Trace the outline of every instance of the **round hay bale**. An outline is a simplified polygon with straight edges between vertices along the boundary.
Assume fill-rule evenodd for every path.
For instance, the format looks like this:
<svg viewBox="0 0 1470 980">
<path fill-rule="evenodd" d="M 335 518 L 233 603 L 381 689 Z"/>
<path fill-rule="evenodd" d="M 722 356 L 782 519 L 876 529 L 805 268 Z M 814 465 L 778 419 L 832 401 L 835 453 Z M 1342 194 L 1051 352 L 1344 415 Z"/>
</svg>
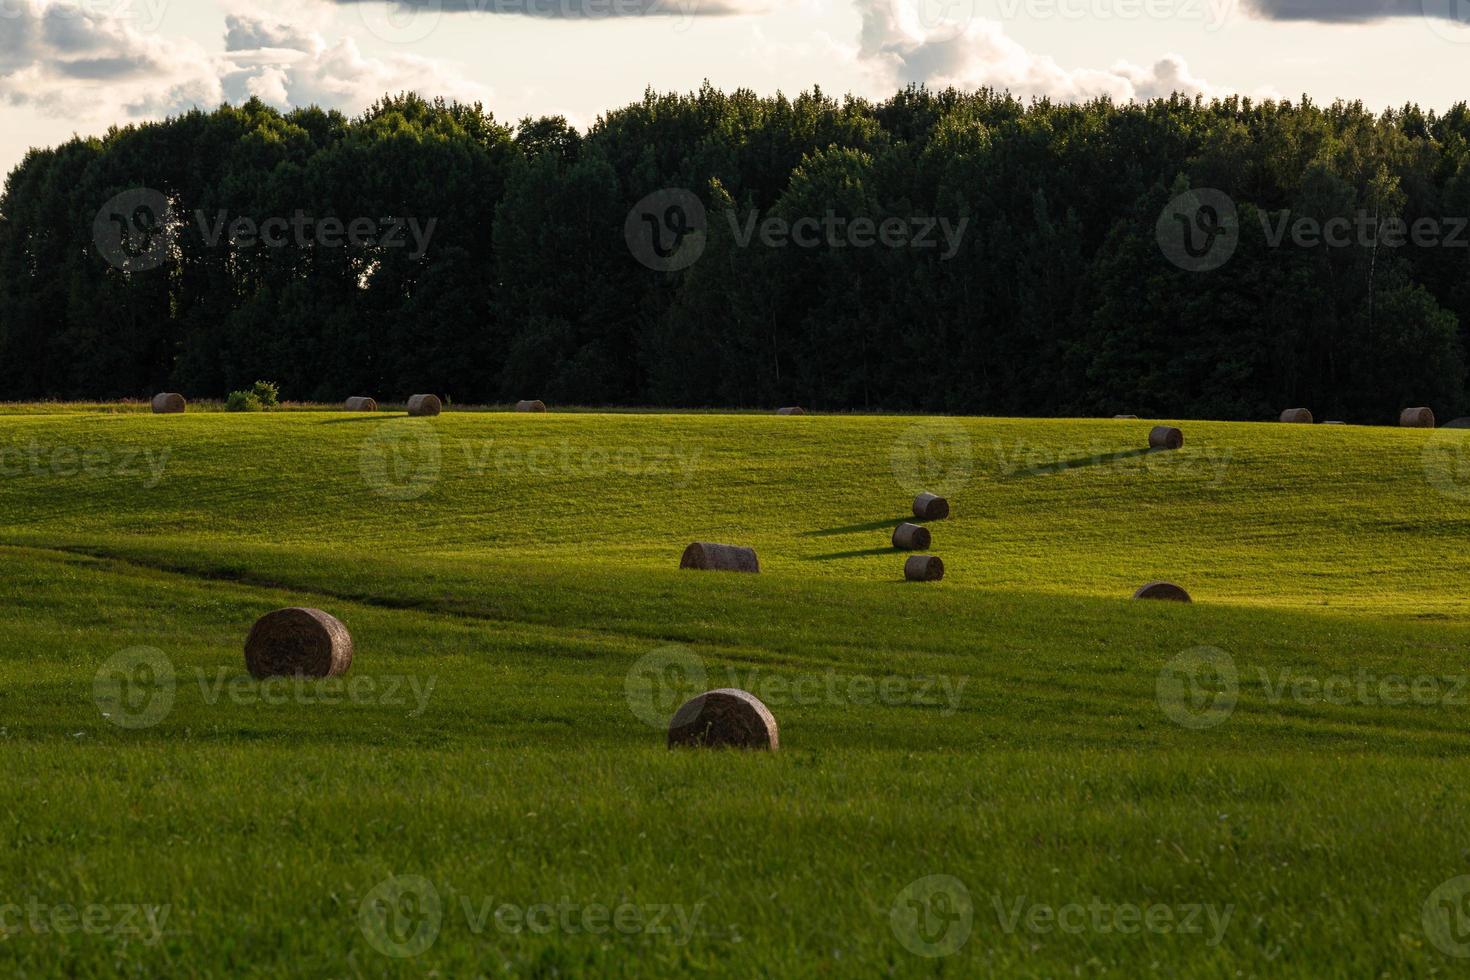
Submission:
<svg viewBox="0 0 1470 980">
<path fill-rule="evenodd" d="M 1445 424 L 1444 428 L 1453 429 L 1470 429 L 1470 417 L 1462 417 L 1453 420 Z"/>
<path fill-rule="evenodd" d="M 1321 424 L 1326 425 L 1331 425 L 1335 426 L 1346 425 L 1346 423 L 1342 421 L 1334 420 L 1325 421 Z"/>
<path fill-rule="evenodd" d="M 1138 415 L 1132 415 L 1120 414 L 1113 417 L 1114 420 L 1138 420 Z"/>
<path fill-rule="evenodd" d="M 407 411 L 410 416 L 420 416 L 424 417 L 437 416 L 442 412 L 442 402 L 437 396 L 430 394 L 416 394 L 409 399 L 407 405 Z"/>
<path fill-rule="evenodd" d="M 516 412 L 529 413 L 545 413 L 547 410 L 546 405 L 541 400 L 522 400 L 517 403 L 516 408 Z"/>
<path fill-rule="evenodd" d="M 721 571 L 751 573 L 760 573 L 759 562 L 754 548 L 722 544 L 696 542 L 687 546 L 681 559 L 680 568 L 710 571 Z"/>
<path fill-rule="evenodd" d="M 1400 427 L 1435 428 L 1435 419 L 1433 411 L 1426 407 L 1415 407 L 1402 410 L 1400 417 Z"/>
<path fill-rule="evenodd" d="M 187 402 L 181 394 L 175 393 L 159 393 L 154 396 L 151 403 L 153 414 L 176 414 L 186 412 Z"/>
<path fill-rule="evenodd" d="M 1149 447 L 1156 450 L 1178 450 L 1184 445 L 1184 438 L 1181 430 L 1177 428 L 1168 426 L 1155 426 L 1150 433 L 1149 440 Z"/>
<path fill-rule="evenodd" d="M 942 580 L 944 575 L 944 565 L 941 559 L 935 556 L 923 555 L 913 555 L 906 560 L 904 570 L 905 578 L 909 581 L 926 582 Z"/>
<path fill-rule="evenodd" d="M 776 414 L 783 416 L 803 416 L 806 414 L 804 408 L 792 406 L 779 409 Z"/>
<path fill-rule="evenodd" d="M 1283 423 L 1306 424 L 1312 424 L 1314 420 L 1313 414 L 1307 408 L 1292 408 L 1282 412 L 1279 420 Z"/>
<path fill-rule="evenodd" d="M 1160 581 L 1148 583 L 1140 587 L 1133 595 L 1133 599 L 1171 601 L 1188 603 L 1192 601 L 1189 593 L 1180 586 L 1167 582 Z"/>
<path fill-rule="evenodd" d="M 931 543 L 931 534 L 929 530 L 922 526 L 909 523 L 901 523 L 893 532 L 892 541 L 893 547 L 903 550 L 916 551 L 928 550 Z"/>
<path fill-rule="evenodd" d="M 378 404 L 373 398 L 367 397 L 349 397 L 346 401 L 344 410 L 352 412 L 376 412 L 378 409 Z"/>
<path fill-rule="evenodd" d="M 271 612 L 257 620 L 251 629 L 245 643 L 245 659 L 248 672 L 257 679 L 277 676 L 334 677 L 345 674 L 353 659 L 353 642 L 344 624 L 329 614 L 317 609 L 293 607 Z"/>
<path fill-rule="evenodd" d="M 732 688 L 715 690 L 701 694 L 684 703 L 675 713 L 669 724 L 668 747 L 734 748 L 775 751 L 779 749 L 779 734 L 777 722 L 765 705 L 755 696 L 742 690 Z"/>
<path fill-rule="evenodd" d="M 930 493 L 920 493 L 914 500 L 912 509 L 915 516 L 922 520 L 940 520 L 945 519 L 949 516 L 950 508 L 946 498 Z"/>
</svg>

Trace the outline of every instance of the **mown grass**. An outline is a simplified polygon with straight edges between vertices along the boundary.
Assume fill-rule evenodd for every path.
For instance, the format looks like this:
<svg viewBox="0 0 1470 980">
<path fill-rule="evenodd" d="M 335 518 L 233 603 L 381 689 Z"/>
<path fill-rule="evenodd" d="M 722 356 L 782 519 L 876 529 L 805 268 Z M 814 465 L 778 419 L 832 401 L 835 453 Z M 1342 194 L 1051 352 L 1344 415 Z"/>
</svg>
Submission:
<svg viewBox="0 0 1470 980">
<path fill-rule="evenodd" d="M 168 906 L 162 932 L 10 930 L 0 941 L 0 965 L 15 975 L 667 975 L 1441 975 L 1464 969 L 1424 928 L 1423 907 L 1438 886 L 1470 871 L 1464 765 L 1468 469 L 1457 432 L 1189 423 L 1183 452 L 1138 454 L 1151 423 L 832 417 L 448 414 L 432 421 L 327 413 L 161 417 L 54 411 L 0 418 L 0 545 L 6 557 L 0 723 L 11 775 L 0 787 L 0 904 Z M 256 616 L 287 603 L 326 607 L 353 629 L 357 688 L 258 684 L 244 676 L 240 644 Z M 782 724 L 776 756 L 666 751 L 658 724 L 690 689 L 744 686 L 765 697 Z M 418 956 L 393 957 L 361 925 L 394 875 L 430 881 L 440 901 L 437 938 Z M 949 575 L 938 585 L 907 585 L 886 539 L 919 487 L 948 490 L 955 516 L 931 528 Z M 968 938 L 936 913 L 929 925 L 957 950 L 931 959 L 889 917 L 910 883 L 933 874 L 962 881 L 975 908 Z M 1017 908 L 1200 906 L 1199 931 L 1010 923 Z M 649 910 L 633 929 L 513 931 L 492 912 L 541 906 Z M 677 572 L 679 553 L 690 539 L 751 543 L 762 555 L 760 577 Z M 98 693 L 99 667 L 137 646 L 161 650 L 175 681 L 168 711 L 148 679 Z M 1171 701 L 1183 654 L 1204 646 L 1225 652 L 1237 684 L 1204 670 L 1196 700 Z M 1185 583 L 1198 600 L 1190 607 L 1129 602 L 1134 587 L 1156 577 Z M 146 728 L 117 725 L 138 710 L 158 715 Z M 409 901 L 402 922 L 426 921 Z"/>
</svg>

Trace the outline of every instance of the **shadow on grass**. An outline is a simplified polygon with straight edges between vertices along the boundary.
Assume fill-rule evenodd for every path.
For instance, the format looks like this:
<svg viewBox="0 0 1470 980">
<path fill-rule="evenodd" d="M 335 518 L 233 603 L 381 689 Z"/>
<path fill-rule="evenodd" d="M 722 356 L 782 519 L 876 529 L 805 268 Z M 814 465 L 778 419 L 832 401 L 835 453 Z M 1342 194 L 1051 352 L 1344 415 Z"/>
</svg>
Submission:
<svg viewBox="0 0 1470 980">
<path fill-rule="evenodd" d="M 826 561 L 849 558 L 901 553 L 890 546 L 834 553 L 822 555 L 809 556 L 804 560 L 813 561 Z"/>
<path fill-rule="evenodd" d="M 801 532 L 801 536 L 810 537 L 826 537 L 896 528 L 900 524 L 905 522 L 924 523 L 912 517 L 896 517 L 893 518 L 854 525 Z"/>
<path fill-rule="evenodd" d="M 1070 459 L 1035 467 L 1015 470 L 1009 473 L 1009 477 L 1027 477 L 1043 475 L 1092 466 L 1108 464 L 1164 451 L 1150 448 L 1142 448 L 1107 454 L 1098 454 Z"/>
</svg>

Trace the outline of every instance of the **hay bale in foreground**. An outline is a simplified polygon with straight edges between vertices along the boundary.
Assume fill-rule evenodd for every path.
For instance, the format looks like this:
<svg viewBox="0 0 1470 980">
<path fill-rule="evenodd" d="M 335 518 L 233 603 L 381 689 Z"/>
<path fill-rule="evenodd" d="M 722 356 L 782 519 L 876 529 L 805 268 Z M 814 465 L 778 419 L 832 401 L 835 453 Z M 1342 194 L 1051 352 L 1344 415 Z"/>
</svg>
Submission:
<svg viewBox="0 0 1470 980">
<path fill-rule="evenodd" d="M 317 609 L 293 607 L 274 611 L 263 616 L 252 626 L 245 643 L 245 658 L 248 671 L 257 679 L 279 676 L 298 676 L 321 678 L 341 676 L 349 669 L 353 658 L 353 644 L 346 626 L 330 614 Z"/>
<path fill-rule="evenodd" d="M 1426 407 L 1415 407 L 1402 410 L 1400 417 L 1400 427 L 1435 428 L 1435 418 L 1432 410 Z"/>
<path fill-rule="evenodd" d="M 1148 583 L 1140 587 L 1133 595 L 1133 599 L 1171 601 L 1189 603 L 1192 599 L 1186 590 L 1179 586 L 1168 582 L 1159 581 Z"/>
<path fill-rule="evenodd" d="M 186 412 L 187 402 L 181 394 L 175 393 L 159 393 L 154 396 L 151 403 L 152 413 L 157 414 L 176 414 Z"/>
<path fill-rule="evenodd" d="M 931 542 L 931 534 L 929 530 L 922 526 L 909 523 L 901 523 L 893 532 L 892 541 L 893 547 L 903 550 L 916 551 L 929 549 Z"/>
<path fill-rule="evenodd" d="M 1152 429 L 1149 438 L 1149 447 L 1156 450 L 1178 450 L 1184 445 L 1184 438 L 1181 430 L 1175 427 L 1165 426 L 1157 426 Z"/>
<path fill-rule="evenodd" d="M 681 559 L 680 568 L 685 569 L 750 573 L 760 573 L 759 562 L 754 548 L 722 544 L 696 542 L 687 546 Z"/>
<path fill-rule="evenodd" d="M 374 398 L 367 397 L 349 397 L 345 403 L 345 410 L 352 412 L 376 412 L 378 409 L 378 405 Z"/>
<path fill-rule="evenodd" d="M 522 400 L 517 403 L 515 411 L 523 413 L 545 413 L 547 409 L 546 405 L 541 400 Z"/>
<path fill-rule="evenodd" d="M 905 578 L 909 581 L 926 582 L 943 580 L 944 574 L 944 565 L 942 560 L 936 556 L 922 555 L 910 556 L 906 561 L 904 569 Z"/>
<path fill-rule="evenodd" d="M 781 416 L 803 416 L 806 414 L 804 408 L 792 406 L 778 409 L 777 414 Z"/>
<path fill-rule="evenodd" d="M 1312 424 L 1314 420 L 1312 412 L 1305 408 L 1292 408 L 1282 412 L 1280 419 L 1282 423 L 1305 424 Z"/>
<path fill-rule="evenodd" d="M 407 411 L 410 416 L 430 417 L 439 415 L 442 411 L 442 402 L 437 396 L 430 394 L 416 394 L 409 399 L 407 405 Z"/>
<path fill-rule="evenodd" d="M 758 698 L 745 691 L 731 688 L 714 690 L 697 696 L 684 703 L 669 722 L 668 747 L 734 748 L 776 751 L 779 747 L 778 725 L 772 714 Z"/>
<path fill-rule="evenodd" d="M 941 520 L 949 517 L 950 509 L 946 498 L 930 493 L 920 493 L 914 500 L 912 507 L 914 515 L 920 520 Z"/>
</svg>

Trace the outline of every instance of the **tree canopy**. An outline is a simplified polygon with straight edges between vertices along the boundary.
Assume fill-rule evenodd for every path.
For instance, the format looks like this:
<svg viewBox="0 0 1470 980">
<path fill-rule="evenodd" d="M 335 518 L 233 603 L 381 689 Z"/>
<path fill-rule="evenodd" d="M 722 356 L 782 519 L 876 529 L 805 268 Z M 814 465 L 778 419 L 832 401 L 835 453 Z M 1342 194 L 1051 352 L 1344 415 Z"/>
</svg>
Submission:
<svg viewBox="0 0 1470 980">
<path fill-rule="evenodd" d="M 387 96 L 356 119 L 310 107 L 282 114 L 255 100 L 31 151 L 9 176 L 0 205 L 0 397 L 134 397 L 165 389 L 212 397 L 269 377 L 293 400 L 437 391 L 463 403 L 537 397 L 566 405 L 765 406 L 1044 415 L 1124 413 L 1175 417 L 1266 418 L 1293 404 L 1348 421 L 1388 421 L 1410 403 L 1454 415 L 1466 406 L 1465 332 L 1470 319 L 1470 110 L 1369 112 L 1361 105 L 1174 98 L 1141 104 L 1022 102 L 1004 93 L 905 89 L 881 104 L 814 91 L 792 98 L 704 88 L 690 94 L 655 94 L 604 115 L 584 134 L 557 117 L 503 124 L 482 106 Z M 668 189 L 691 193 L 706 215 L 695 262 L 654 269 L 629 247 L 635 205 Z M 1204 270 L 1173 261 L 1161 243 L 1180 195 L 1208 189 L 1225 195 L 1210 215 L 1233 229 L 1229 260 Z M 165 214 L 106 214 L 108 203 L 142 187 L 162 195 Z M 1293 231 L 1299 221 L 1354 229 L 1348 244 L 1313 243 Z M 107 234 L 147 240 L 150 262 L 116 261 Z M 1394 242 L 1384 229 L 1431 221 L 1438 240 Z M 806 245 L 766 239 L 765 221 L 812 233 Z M 929 223 L 935 247 L 918 247 L 912 233 Z M 295 234 L 294 220 L 312 223 L 314 237 Z M 372 236 L 343 235 L 359 220 Z M 883 239 L 901 224 L 909 239 Z"/>
</svg>

